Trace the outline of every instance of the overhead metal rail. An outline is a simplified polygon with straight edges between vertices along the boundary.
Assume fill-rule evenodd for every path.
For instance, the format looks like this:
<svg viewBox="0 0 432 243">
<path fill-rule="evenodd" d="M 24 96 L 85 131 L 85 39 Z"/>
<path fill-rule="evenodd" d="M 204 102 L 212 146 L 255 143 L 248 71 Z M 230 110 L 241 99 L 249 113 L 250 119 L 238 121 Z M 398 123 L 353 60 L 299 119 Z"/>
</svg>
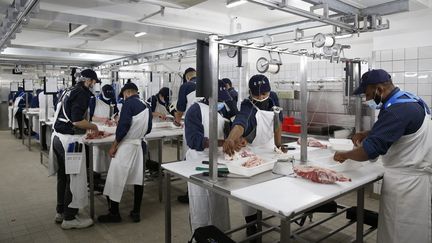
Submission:
<svg viewBox="0 0 432 243">
<path fill-rule="evenodd" d="M 279 1 L 257 0 L 245 0 L 271 9 L 282 11 L 303 17 L 308 19 L 301 21 L 242 33 L 224 36 L 226 39 L 247 40 L 269 36 L 273 36 L 295 32 L 301 32 L 307 30 L 328 26 L 333 26 L 333 33 L 341 35 L 345 33 L 358 34 L 365 32 L 369 32 L 382 30 L 390 28 L 389 21 L 383 21 L 382 16 L 383 15 L 401 12 L 409 10 L 409 0 L 400 0 L 378 5 L 377 6 L 383 14 L 381 16 L 379 11 L 373 11 L 374 6 L 369 7 L 364 9 L 360 9 L 338 0 L 304 0 L 314 5 L 308 11 L 287 5 L 285 0 Z M 100 63 L 99 65 L 105 65 L 122 66 L 125 60 L 128 66 L 131 60 L 142 60 L 147 61 L 157 56 L 168 54 L 175 55 L 183 50 L 196 50 L 196 42 L 191 43 L 164 49 L 129 56 Z M 293 39 L 284 42 L 291 42 L 301 40 L 297 36 Z M 316 11 L 321 9 L 324 14 L 317 14 Z M 330 16 L 330 11 L 337 13 Z M 364 12 L 369 14 L 364 16 Z"/>
</svg>

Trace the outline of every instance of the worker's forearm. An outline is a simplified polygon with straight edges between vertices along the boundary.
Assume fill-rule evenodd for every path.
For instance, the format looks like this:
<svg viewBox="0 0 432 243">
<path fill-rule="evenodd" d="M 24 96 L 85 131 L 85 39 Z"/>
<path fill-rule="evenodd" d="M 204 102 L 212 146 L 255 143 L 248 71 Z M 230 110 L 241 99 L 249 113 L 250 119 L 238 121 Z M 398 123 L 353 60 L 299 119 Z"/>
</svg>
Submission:
<svg viewBox="0 0 432 243">
<path fill-rule="evenodd" d="M 349 159 L 351 159 L 357 161 L 365 161 L 369 159 L 369 158 L 366 152 L 363 148 L 364 147 L 358 147 L 350 151 L 345 152 L 345 156 Z"/>
<path fill-rule="evenodd" d="M 276 129 L 274 134 L 274 138 L 275 146 L 279 148 L 280 146 L 281 148 L 282 142 L 282 137 L 281 139 L 282 131 L 282 130 L 280 126 L 277 128 Z"/>
<path fill-rule="evenodd" d="M 73 123 L 74 126 L 79 128 L 82 129 L 89 130 L 93 130 L 97 129 L 97 126 L 93 123 L 92 123 L 87 120 L 80 120 L 82 121 L 74 122 Z"/>
<path fill-rule="evenodd" d="M 243 134 L 244 133 L 244 129 L 243 127 L 239 125 L 235 125 L 232 130 L 231 130 L 229 135 L 227 139 L 236 140 L 240 138 Z"/>
<path fill-rule="evenodd" d="M 175 115 L 176 122 L 177 120 L 178 122 L 181 121 L 183 114 L 183 112 L 176 112 Z"/>
</svg>

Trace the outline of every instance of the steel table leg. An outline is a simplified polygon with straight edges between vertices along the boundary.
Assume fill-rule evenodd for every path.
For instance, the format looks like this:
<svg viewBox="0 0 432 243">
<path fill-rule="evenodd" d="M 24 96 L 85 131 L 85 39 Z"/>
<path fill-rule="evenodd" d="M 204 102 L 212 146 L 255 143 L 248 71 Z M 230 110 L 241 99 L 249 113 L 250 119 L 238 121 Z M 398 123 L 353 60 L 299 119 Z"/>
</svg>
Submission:
<svg viewBox="0 0 432 243">
<path fill-rule="evenodd" d="M 88 167 L 89 175 L 89 188 L 90 206 L 90 216 L 93 220 L 95 215 L 94 204 L 94 182 L 93 163 L 94 163 L 93 158 L 93 145 L 90 144 L 88 147 L 89 151 L 89 169 Z"/>
<path fill-rule="evenodd" d="M 29 116 L 29 124 L 28 131 L 29 129 L 28 134 L 28 148 L 30 152 L 31 150 L 31 138 L 32 134 L 31 136 L 32 130 L 32 116 Z M 24 124 L 23 125 L 24 127 Z"/>
<path fill-rule="evenodd" d="M 363 238 L 364 218 L 364 190 L 365 192 L 364 186 L 357 191 L 357 213 L 356 211 L 357 218 L 356 237 L 356 241 L 357 243 L 361 243 L 363 242 Z"/>
<path fill-rule="evenodd" d="M 290 243 L 291 241 L 291 237 L 290 220 L 288 219 L 281 219 L 281 236 L 280 243 Z"/>
<path fill-rule="evenodd" d="M 258 210 L 257 211 L 257 231 L 260 232 L 262 231 L 262 211 Z M 262 241 L 262 237 L 258 237 L 260 238 L 257 238 L 257 243 L 261 243 Z"/>
<path fill-rule="evenodd" d="M 178 136 L 177 139 L 177 161 L 180 161 L 181 160 L 180 149 L 180 142 L 181 136 Z"/>
<path fill-rule="evenodd" d="M 165 210 L 165 243 L 171 243 L 171 195 L 170 191 L 171 181 L 171 176 L 167 171 L 165 174 L 165 188 L 164 192 Z"/>
<path fill-rule="evenodd" d="M 163 140 L 162 138 L 158 140 L 158 186 L 159 198 L 159 202 L 162 202 L 162 183 L 163 185 L 162 179 L 163 181 L 162 172 L 162 166 L 161 168 L 162 162 L 162 146 Z"/>
</svg>

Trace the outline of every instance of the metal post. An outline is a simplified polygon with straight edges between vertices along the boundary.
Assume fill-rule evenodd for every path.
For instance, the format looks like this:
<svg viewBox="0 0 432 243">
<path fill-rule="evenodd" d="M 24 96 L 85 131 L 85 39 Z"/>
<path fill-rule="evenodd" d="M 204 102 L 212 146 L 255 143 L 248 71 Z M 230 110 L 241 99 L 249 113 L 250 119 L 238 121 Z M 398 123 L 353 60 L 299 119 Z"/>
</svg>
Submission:
<svg viewBox="0 0 432 243">
<path fill-rule="evenodd" d="M 31 150 L 31 140 L 32 134 L 31 136 L 32 130 L 32 122 L 33 116 L 28 114 L 28 111 L 27 113 L 29 122 L 27 123 L 29 124 L 28 129 L 29 130 L 28 133 L 28 148 L 30 152 Z"/>
<path fill-rule="evenodd" d="M 209 35 L 209 67 L 211 79 L 211 94 L 209 98 L 209 161 L 209 170 L 212 181 L 217 181 L 217 148 L 218 144 L 217 123 L 217 119 L 218 111 L 217 113 L 218 90 L 219 58 L 219 44 L 217 41 L 218 35 Z"/>
<path fill-rule="evenodd" d="M 165 224 L 165 243 L 171 243 L 171 198 L 170 189 L 171 175 L 167 172 L 165 176 L 165 188 L 164 193 L 165 191 Z"/>
<path fill-rule="evenodd" d="M 161 168 L 162 162 L 162 144 L 163 140 L 161 137 L 158 141 L 158 186 L 159 198 L 159 202 L 162 202 L 162 183 L 163 185 L 162 178 L 162 166 Z"/>
<path fill-rule="evenodd" d="M 357 214 L 356 235 L 356 241 L 357 243 L 361 243 L 363 242 L 363 238 L 364 218 L 364 192 L 365 190 L 363 186 L 362 188 L 358 189 L 357 194 L 357 209 L 356 216 Z"/>
<path fill-rule="evenodd" d="M 258 210 L 257 211 L 257 222 L 256 220 L 257 230 L 258 232 L 262 232 L 262 211 Z M 258 237 L 256 243 L 260 243 L 262 242 L 262 238 L 260 235 L 259 239 Z"/>
<path fill-rule="evenodd" d="M 90 216 L 93 220 L 94 218 L 95 213 L 94 208 L 94 182 L 93 163 L 93 145 L 91 144 L 88 145 L 89 153 L 89 169 L 88 167 L 89 175 L 89 188 L 90 206 Z"/>
<path fill-rule="evenodd" d="M 355 96 L 355 128 L 356 132 L 358 132 L 362 131 L 362 104 L 361 97 L 357 96 L 356 98 Z M 352 67 L 353 76 L 353 80 L 355 84 L 355 87 L 359 87 L 360 83 L 361 75 L 360 77 L 361 71 L 361 63 L 359 62 L 353 62 Z"/>
<path fill-rule="evenodd" d="M 239 82 L 238 89 L 238 101 L 240 101 L 236 104 L 239 110 L 241 102 L 244 99 L 243 94 L 245 86 L 244 87 L 243 74 L 243 67 L 238 67 L 239 76 L 238 81 Z M 236 54 L 239 55 L 241 55 L 241 53 Z"/>
<path fill-rule="evenodd" d="M 290 243 L 291 241 L 291 233 L 290 224 L 290 220 L 286 219 L 281 219 L 281 228 L 280 239 L 280 243 Z"/>
<path fill-rule="evenodd" d="M 301 159 L 300 159 L 302 163 L 306 163 L 307 161 L 307 94 L 307 56 L 301 56 L 300 59 L 300 88 L 301 110 Z"/>
</svg>

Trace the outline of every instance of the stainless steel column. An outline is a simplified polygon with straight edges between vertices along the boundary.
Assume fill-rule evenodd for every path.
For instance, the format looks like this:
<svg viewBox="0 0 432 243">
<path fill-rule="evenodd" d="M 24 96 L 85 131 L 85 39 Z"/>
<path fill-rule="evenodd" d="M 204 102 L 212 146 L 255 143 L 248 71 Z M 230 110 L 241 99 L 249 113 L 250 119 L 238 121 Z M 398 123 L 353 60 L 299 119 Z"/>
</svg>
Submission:
<svg viewBox="0 0 432 243">
<path fill-rule="evenodd" d="M 359 132 L 363 130 L 362 127 L 362 104 L 361 97 L 356 95 L 355 100 L 355 128 L 356 132 Z M 355 87 L 359 87 L 361 79 L 361 63 L 359 62 L 353 62 L 352 65 L 352 72 L 353 72 L 352 76 L 354 81 Z"/>
<path fill-rule="evenodd" d="M 300 59 L 300 89 L 301 111 L 301 157 L 300 159 L 302 163 L 306 163 L 307 161 L 307 94 L 308 96 L 307 87 L 307 56 L 301 56 Z"/>
<path fill-rule="evenodd" d="M 218 113 L 217 111 L 218 91 L 219 57 L 219 43 L 217 42 L 218 36 L 216 35 L 209 35 L 209 67 L 211 79 L 211 91 L 209 99 L 209 170 L 212 181 L 217 181 L 217 148 L 218 144 L 217 127 L 217 118 Z"/>
<path fill-rule="evenodd" d="M 171 243 L 171 194 L 170 190 L 171 182 L 171 174 L 168 172 L 166 172 L 165 179 L 165 188 L 164 192 L 165 208 L 165 243 Z"/>
</svg>

